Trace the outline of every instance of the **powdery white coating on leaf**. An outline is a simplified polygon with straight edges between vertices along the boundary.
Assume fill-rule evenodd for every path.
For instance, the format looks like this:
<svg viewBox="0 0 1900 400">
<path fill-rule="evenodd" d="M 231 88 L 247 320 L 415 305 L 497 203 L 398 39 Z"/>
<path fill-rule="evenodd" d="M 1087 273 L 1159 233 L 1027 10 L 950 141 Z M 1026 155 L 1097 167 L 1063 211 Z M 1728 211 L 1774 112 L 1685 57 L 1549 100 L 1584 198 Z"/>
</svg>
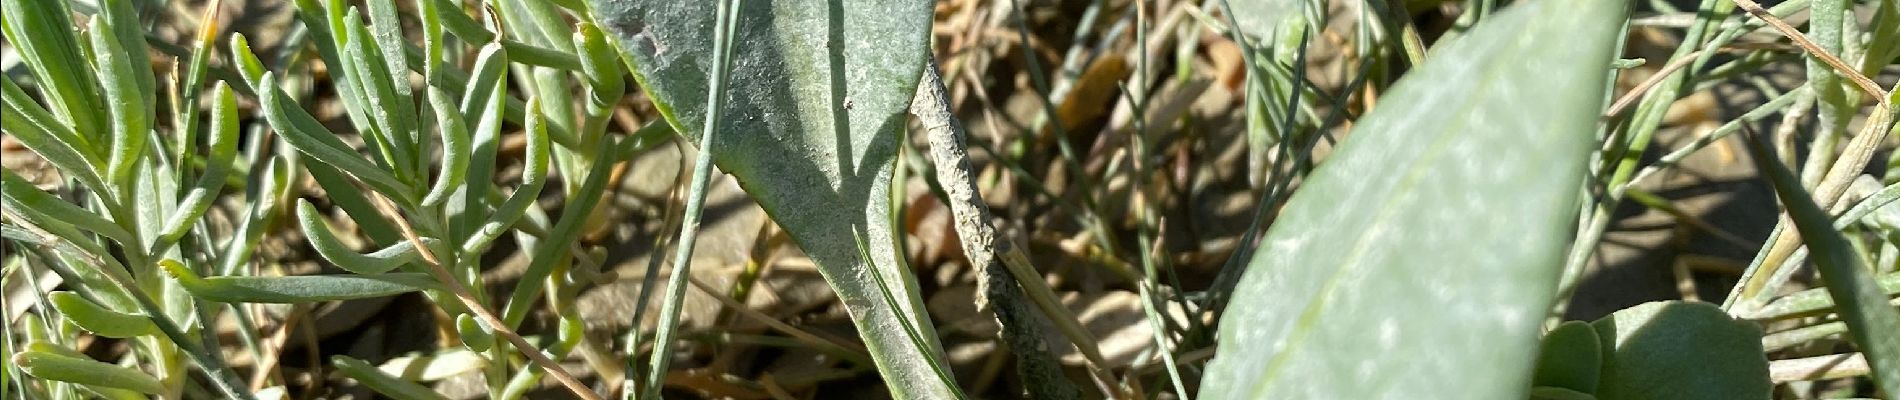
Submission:
<svg viewBox="0 0 1900 400">
<path fill-rule="evenodd" d="M 933 342 L 923 349 L 912 342 L 899 322 L 901 313 L 928 342 L 936 337 L 891 247 L 889 188 L 899 131 L 927 56 L 933 2 L 926 0 L 748 0 L 738 14 L 724 126 L 714 137 L 714 163 L 734 177 L 816 262 L 852 316 L 889 385 L 899 398 L 950 398 L 952 392 L 923 361 L 925 352 L 940 353 Z M 696 140 L 702 133 L 713 54 L 715 1 L 593 0 L 596 22 L 615 39 L 635 76 L 676 131 Z M 899 309 L 892 309 L 881 293 L 874 271 L 891 287 Z M 854 231 L 861 233 L 875 267 L 863 265 Z"/>
<path fill-rule="evenodd" d="M 1625 11 L 1621 1 L 1555 0 L 1525 3 L 1489 18 L 1463 38 L 1433 50 L 1431 59 L 1396 86 L 1294 195 L 1262 242 L 1220 324 L 1220 350 L 1203 379 L 1203 399 L 1289 398 L 1524 399 L 1538 346 L 1538 323 L 1548 308 L 1576 212 L 1576 190 L 1583 177 L 1617 29 Z"/>
</svg>

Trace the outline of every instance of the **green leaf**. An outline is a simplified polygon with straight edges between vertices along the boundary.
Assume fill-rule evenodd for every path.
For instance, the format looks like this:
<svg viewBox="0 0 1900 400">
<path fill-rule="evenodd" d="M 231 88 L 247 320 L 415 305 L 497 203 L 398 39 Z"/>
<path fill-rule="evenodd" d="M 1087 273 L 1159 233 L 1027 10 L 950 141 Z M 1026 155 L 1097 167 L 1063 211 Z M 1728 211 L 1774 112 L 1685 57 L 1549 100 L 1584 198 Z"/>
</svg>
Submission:
<svg viewBox="0 0 1900 400">
<path fill-rule="evenodd" d="M 1647 303 L 1619 311 L 1592 323 L 1605 354 L 1601 379 L 1595 393 L 1598 398 L 1626 400 L 1659 399 L 1706 399 L 1741 400 L 1770 398 L 1773 383 L 1769 382 L 1767 361 L 1763 354 L 1761 329 L 1752 323 L 1733 319 L 1717 307 L 1709 304 L 1669 301 Z"/>
<path fill-rule="evenodd" d="M 109 191 L 111 187 L 104 183 L 99 173 L 105 166 L 105 162 L 86 138 L 78 135 L 32 100 L 10 77 L 0 76 L 0 126 L 0 128 L 59 169 L 62 173 L 76 178 L 83 184 L 96 191 Z"/>
<path fill-rule="evenodd" d="M 1885 393 L 1900 393 L 1900 333 L 1900 311 L 1889 305 L 1887 295 L 1846 237 L 1836 228 L 1830 215 L 1817 204 L 1798 179 L 1784 166 L 1772 160 L 1779 160 L 1757 136 L 1747 142 L 1760 171 L 1765 172 L 1811 253 L 1815 264 L 1840 317 L 1847 325 L 1853 341 L 1866 356 L 1873 370 L 1873 378 Z"/>
<path fill-rule="evenodd" d="M 346 356 L 333 356 L 332 361 L 332 366 L 345 375 L 382 395 L 401 400 L 446 400 L 447 398 L 424 386 L 389 375 L 364 361 Z"/>
<path fill-rule="evenodd" d="M 538 106 L 538 96 L 529 99 L 527 125 L 524 130 L 528 137 L 522 176 L 523 181 L 507 199 L 490 213 L 488 219 L 478 226 L 461 247 L 464 254 L 480 254 L 490 243 L 508 230 L 535 202 L 546 183 L 550 159 L 550 148 L 545 119 Z"/>
<path fill-rule="evenodd" d="M 448 211 L 451 216 L 451 237 L 464 237 L 471 234 L 480 220 L 482 212 L 487 209 L 487 197 L 483 190 L 492 183 L 499 142 L 499 129 L 503 121 L 503 99 L 506 95 L 508 53 L 502 46 L 491 43 L 482 47 L 477 54 L 471 79 L 461 100 L 459 117 L 466 122 L 473 121 L 471 136 L 473 148 L 466 177 L 466 186 L 453 197 Z"/>
<path fill-rule="evenodd" d="M 1533 386 L 1562 388 L 1586 394 L 1594 393 L 1598 385 L 1603 359 L 1599 337 L 1590 324 L 1580 321 L 1567 321 L 1545 336 L 1533 380 Z"/>
<path fill-rule="evenodd" d="M 262 94 L 261 81 L 267 71 L 251 48 L 246 37 L 241 33 L 234 33 L 230 44 L 233 63 L 237 68 L 245 84 L 251 87 L 253 93 Z"/>
<path fill-rule="evenodd" d="M 1397 84 L 1293 195 L 1262 241 L 1222 317 L 1218 335 L 1220 349 L 1203 379 L 1203 398 L 1322 398 L 1497 399 L 1526 397 L 1531 381 L 1541 323 L 1553 300 L 1562 254 L 1574 234 L 1577 199 L 1603 98 L 1601 94 L 1625 13 L 1624 1 L 1554 0 L 1522 3 L 1488 18 L 1459 40 L 1439 46 L 1432 58 Z"/>
<path fill-rule="evenodd" d="M 206 161 L 207 168 L 175 210 L 166 220 L 160 237 L 160 241 L 171 242 L 178 240 L 204 215 L 223 188 L 237 149 L 238 116 L 235 98 L 230 88 L 223 82 L 218 82 L 213 89 L 214 97 L 211 129 L 216 129 L 210 137 L 211 155 Z"/>
<path fill-rule="evenodd" d="M 100 336 L 115 338 L 128 338 L 142 336 L 158 335 L 160 332 L 150 319 L 144 316 L 120 312 L 105 307 L 72 292 L 57 291 L 48 294 L 49 301 L 59 313 L 81 328 Z"/>
<path fill-rule="evenodd" d="M 99 115 L 104 109 L 104 101 L 98 96 L 98 87 L 93 78 L 89 63 L 82 57 L 81 42 L 75 35 L 76 30 L 67 1 L 23 0 L 0 0 L 0 14 L 8 17 L 0 19 L 0 26 L 9 42 L 19 53 L 25 64 L 39 80 L 39 86 L 51 107 L 71 129 L 90 140 L 106 139 L 103 118 Z"/>
<path fill-rule="evenodd" d="M 422 290 L 439 288 L 438 284 L 424 273 L 390 273 L 371 276 L 349 275 L 281 276 L 273 277 L 233 276 L 202 278 L 174 260 L 164 260 L 159 263 L 186 291 L 203 300 L 231 303 L 298 303 L 382 297 Z"/>
<path fill-rule="evenodd" d="M 460 112 L 454 104 L 454 100 L 451 95 L 432 85 L 428 89 L 428 100 L 436 116 L 443 157 L 442 167 L 430 190 L 424 198 L 422 204 L 428 207 L 435 207 L 448 200 L 452 194 L 464 185 L 472 150 L 470 142 L 471 138 Z"/>
<path fill-rule="evenodd" d="M 121 226 L 93 213 L 39 189 L 9 169 L 0 169 L 0 180 L 4 181 L 0 188 L 9 207 L 15 207 L 36 224 L 70 241 L 79 242 L 92 242 L 88 238 L 69 230 L 74 227 L 96 233 L 122 243 L 132 243 L 134 237 Z"/>
<path fill-rule="evenodd" d="M 902 320 L 914 321 L 927 340 L 936 337 L 892 245 L 889 191 L 899 133 L 928 53 L 932 2 L 927 0 L 842 0 L 827 2 L 748 2 L 739 11 L 727 105 L 723 113 L 728 122 L 712 144 L 715 164 L 738 179 L 739 183 L 815 262 L 845 304 L 889 386 L 898 398 L 949 398 L 954 391 L 927 364 L 937 345 L 918 346 L 906 336 Z M 593 1 L 596 22 L 614 39 L 630 69 L 669 124 L 695 142 L 705 121 L 714 34 L 715 2 Z M 900 307 L 889 307 L 871 273 L 891 283 Z M 864 232 L 874 264 L 860 260 L 852 232 Z"/>
<path fill-rule="evenodd" d="M 41 379 L 110 388 L 125 389 L 153 395 L 166 393 L 165 387 L 160 381 L 148 374 L 134 369 L 83 358 L 37 350 L 30 350 L 12 355 L 12 362 L 28 374 Z"/>
<path fill-rule="evenodd" d="M 312 116 L 278 89 L 273 73 L 266 73 L 262 79 L 260 102 L 271 126 L 277 130 L 286 141 L 301 152 L 351 175 L 389 196 L 413 204 L 413 193 L 407 186 L 386 170 L 365 160 L 324 127 Z"/>
<path fill-rule="evenodd" d="M 116 38 L 109 29 L 92 29 L 89 34 L 98 62 L 96 72 L 98 81 L 103 87 L 104 98 L 109 114 L 113 140 L 108 172 L 108 179 L 121 182 L 131 178 L 133 173 L 140 165 L 147 144 L 148 112 L 143 93 L 135 77 L 139 72 L 150 73 L 148 68 L 138 69 L 126 59 L 127 50 Z M 102 17 L 94 16 L 91 20 L 92 26 L 105 28 Z"/>
<path fill-rule="evenodd" d="M 358 254 L 340 241 L 327 222 L 323 221 L 319 213 L 308 201 L 299 199 L 297 212 L 299 224 L 310 243 L 322 257 L 340 268 L 355 273 L 369 275 L 382 274 L 404 264 L 414 262 L 420 259 L 420 254 L 411 242 L 405 240 L 369 254 Z M 420 240 L 426 245 L 433 245 L 437 240 L 425 237 Z"/>
<path fill-rule="evenodd" d="M 460 340 L 469 350 L 477 352 L 486 352 L 494 343 L 493 329 L 486 324 L 481 322 L 469 314 L 462 314 L 457 317 L 456 324 L 457 333 Z"/>
</svg>

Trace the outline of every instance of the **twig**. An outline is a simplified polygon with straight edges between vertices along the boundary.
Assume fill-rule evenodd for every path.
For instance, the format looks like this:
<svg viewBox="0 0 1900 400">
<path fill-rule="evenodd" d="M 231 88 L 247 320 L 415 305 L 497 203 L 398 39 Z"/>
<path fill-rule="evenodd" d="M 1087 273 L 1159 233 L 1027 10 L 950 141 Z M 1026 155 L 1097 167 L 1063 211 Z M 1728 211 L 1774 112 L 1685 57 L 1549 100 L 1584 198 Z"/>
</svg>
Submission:
<svg viewBox="0 0 1900 400">
<path fill-rule="evenodd" d="M 1002 331 L 1001 335 L 1017 358 L 1019 375 L 1035 399 L 1078 398 L 1080 393 L 1063 375 L 1060 365 L 1049 352 L 1034 318 L 1025 304 L 1024 294 L 996 254 L 1009 252 L 1010 243 L 997 241 L 995 230 L 989 223 L 992 217 L 976 188 L 976 179 L 968 159 L 964 129 L 951 113 L 940 73 L 933 57 L 926 65 L 910 111 L 918 117 L 926 133 L 930 146 L 929 155 L 941 184 L 947 194 L 963 249 L 972 265 L 980 269 L 978 308 L 992 308 Z"/>
<path fill-rule="evenodd" d="M 1734 0 L 1735 4 L 1754 16 L 1770 25 L 1791 39 L 1799 46 L 1834 69 L 1843 76 L 1854 82 L 1857 87 L 1871 96 L 1880 104 L 1887 105 L 1886 91 L 1881 89 L 1876 83 L 1834 55 L 1817 45 L 1793 27 L 1771 13 L 1752 0 Z"/>
<path fill-rule="evenodd" d="M 469 289 L 447 271 L 430 248 L 422 242 L 413 228 L 382 193 L 371 190 L 376 208 L 388 218 L 396 223 L 402 236 L 416 248 L 424 260 L 430 274 L 437 280 L 443 283 L 458 300 L 481 320 L 494 330 L 494 335 L 506 338 L 509 342 L 534 363 L 542 367 L 547 373 L 584 400 L 602 400 L 602 398 L 536 347 L 524 339 L 473 296 Z"/>
</svg>

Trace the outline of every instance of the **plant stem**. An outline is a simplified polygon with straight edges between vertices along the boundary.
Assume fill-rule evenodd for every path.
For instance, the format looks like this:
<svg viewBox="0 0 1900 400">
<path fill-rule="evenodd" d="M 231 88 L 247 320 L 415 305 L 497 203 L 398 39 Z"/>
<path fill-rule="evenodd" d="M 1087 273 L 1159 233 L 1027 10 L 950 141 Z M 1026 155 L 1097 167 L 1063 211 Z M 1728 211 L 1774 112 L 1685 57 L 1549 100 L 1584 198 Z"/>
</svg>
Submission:
<svg viewBox="0 0 1900 400">
<path fill-rule="evenodd" d="M 704 127 L 701 133 L 688 198 L 672 263 L 674 267 L 668 278 L 666 297 L 663 301 L 648 373 L 640 398 L 657 399 L 671 360 L 671 343 L 676 332 L 686 287 L 691 271 L 691 257 L 695 244 L 712 169 L 714 137 L 721 127 L 727 81 L 729 73 L 738 8 L 742 5 L 743 0 L 729 0 L 718 3 L 715 28 L 713 67 L 708 87 L 709 92 Z"/>
</svg>

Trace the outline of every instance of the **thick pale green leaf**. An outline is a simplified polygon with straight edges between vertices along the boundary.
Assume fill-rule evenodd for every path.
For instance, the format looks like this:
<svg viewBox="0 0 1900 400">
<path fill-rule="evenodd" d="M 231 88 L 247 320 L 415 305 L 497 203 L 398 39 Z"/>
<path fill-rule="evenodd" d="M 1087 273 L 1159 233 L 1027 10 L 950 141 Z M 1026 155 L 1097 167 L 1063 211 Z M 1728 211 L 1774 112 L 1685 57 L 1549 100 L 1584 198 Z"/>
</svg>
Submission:
<svg viewBox="0 0 1900 400">
<path fill-rule="evenodd" d="M 89 238 L 71 229 L 78 228 L 93 232 L 124 243 L 131 243 L 133 236 L 127 230 L 103 217 L 81 208 L 54 195 L 40 190 L 10 170 L 0 169 L 0 178 L 4 183 L 0 188 L 9 207 L 19 207 L 15 211 L 37 224 L 68 240 L 79 242 L 90 242 Z"/>
<path fill-rule="evenodd" d="M 111 388 L 132 390 L 148 394 L 166 393 L 165 386 L 152 376 L 140 371 L 116 365 L 68 355 L 35 350 L 14 354 L 11 361 L 28 374 L 42 379 Z"/>
<path fill-rule="evenodd" d="M 1527 396 L 1538 349 L 1539 326 L 1552 301 L 1563 252 L 1574 232 L 1577 190 L 1583 179 L 1607 75 L 1625 8 L 1623 1 L 1553 0 L 1522 3 L 1487 19 L 1460 40 L 1436 48 L 1433 58 L 1398 83 L 1294 194 L 1261 243 L 1220 322 L 1220 350 L 1203 379 L 1204 399 L 1286 398 L 1518 399 Z"/>
<path fill-rule="evenodd" d="M 450 195 L 464 184 L 472 151 L 469 133 L 460 112 L 454 104 L 454 99 L 446 92 L 431 84 L 428 88 L 427 96 L 437 120 L 438 134 L 441 141 L 442 159 L 442 168 L 422 204 L 429 207 L 437 206 L 448 200 Z"/>
<path fill-rule="evenodd" d="M 1533 386 L 1561 388 L 1585 394 L 1594 393 L 1600 379 L 1600 373 L 1603 360 L 1599 337 L 1590 324 L 1580 321 L 1567 321 L 1545 336 L 1533 380 Z"/>
<path fill-rule="evenodd" d="M 1688 399 L 1733 400 L 1768 399 L 1772 388 L 1761 343 L 1761 329 L 1752 323 L 1733 319 L 1717 307 L 1709 304 L 1670 301 L 1647 303 L 1619 311 L 1593 323 L 1605 354 L 1600 382 L 1595 393 L 1598 398 L 1623 400 L 1664 399 Z"/>
<path fill-rule="evenodd" d="M 354 273 L 371 275 L 384 273 L 404 264 L 420 260 L 420 255 L 412 242 L 405 240 L 368 254 L 357 254 L 340 240 L 329 225 L 307 200 L 298 199 L 297 212 L 299 225 L 312 246 L 322 257 L 338 267 Z M 426 246 L 437 242 L 434 239 L 425 237 L 420 239 Z"/>
<path fill-rule="evenodd" d="M 47 98 L 50 106 L 73 131 L 92 141 L 108 140 L 106 130 L 101 127 L 105 101 L 101 99 L 88 62 L 82 57 L 81 40 L 75 36 L 76 30 L 67 2 L 38 0 L 0 0 L 0 13 L 7 17 L 0 19 L 0 29 L 38 80 L 41 94 Z"/>
<path fill-rule="evenodd" d="M 1771 160 L 1779 160 L 1758 137 L 1751 137 L 1749 147 L 1758 167 L 1769 179 L 1808 248 L 1812 250 L 1815 265 L 1842 321 L 1846 323 L 1854 343 L 1865 354 L 1872 369 L 1872 377 L 1884 392 L 1900 394 L 1900 333 L 1900 311 L 1889 305 L 1888 296 L 1848 239 L 1836 228 L 1830 216 L 1803 187 L 1800 181 L 1784 166 Z"/>
<path fill-rule="evenodd" d="M 127 60 L 127 51 L 109 29 L 93 29 L 88 36 L 97 56 L 96 76 L 102 87 L 112 133 L 112 150 L 109 162 L 108 179 L 122 182 L 128 179 L 141 162 L 147 142 L 148 110 L 136 76 L 140 73 L 150 74 L 149 68 L 140 69 Z M 104 27 L 104 20 L 97 15 L 91 19 L 92 26 Z"/>
<path fill-rule="evenodd" d="M 203 300 L 232 303 L 297 303 L 382 297 L 427 289 L 437 289 L 441 286 L 424 273 L 390 273 L 371 276 L 344 275 L 276 276 L 271 277 L 251 276 L 231 276 L 202 278 L 175 261 L 166 260 L 159 263 L 186 291 Z"/>
<path fill-rule="evenodd" d="M 155 335 L 161 333 L 150 319 L 144 316 L 120 312 L 105 307 L 72 292 L 57 291 L 47 295 L 49 302 L 64 316 L 82 329 L 104 337 L 121 338 Z"/>
<path fill-rule="evenodd" d="M 109 190 L 102 180 L 100 173 L 105 166 L 104 158 L 96 153 L 85 137 L 78 135 L 31 99 L 10 77 L 0 76 L 0 114 L 0 128 L 59 169 L 63 174 L 77 178 L 80 182 L 97 191 Z"/>
<path fill-rule="evenodd" d="M 479 352 L 486 352 L 494 343 L 493 329 L 486 324 L 481 322 L 469 314 L 460 314 L 456 320 L 456 327 L 458 336 L 465 347 L 472 351 Z"/>
<path fill-rule="evenodd" d="M 389 196 L 410 204 L 414 203 L 414 194 L 410 188 L 385 169 L 365 160 L 322 125 L 312 116 L 275 87 L 274 73 L 266 73 L 261 81 L 260 102 L 270 124 L 293 147 L 319 161 L 356 177 L 373 188 Z M 326 185 L 326 189 L 337 190 Z"/>
<path fill-rule="evenodd" d="M 204 215 L 223 188 L 237 149 L 238 121 L 237 107 L 233 93 L 225 83 L 221 81 L 214 86 L 212 124 L 209 128 L 215 130 L 210 137 L 211 155 L 206 161 L 207 167 L 204 173 L 171 215 L 166 218 L 160 239 L 167 242 L 176 241 Z"/>
<path fill-rule="evenodd" d="M 849 311 L 887 383 L 899 398 L 949 398 L 953 391 L 928 365 L 936 346 L 913 343 L 900 321 L 911 320 L 926 339 L 936 337 L 891 246 L 889 179 L 906 110 L 927 57 L 932 5 L 929 0 L 839 0 L 835 1 L 747 2 L 739 9 L 727 105 L 721 116 L 728 121 L 713 143 L 715 164 L 736 179 L 816 262 Z M 612 36 L 637 79 L 672 126 L 695 141 L 703 133 L 712 56 L 715 2 L 593 0 L 596 24 Z M 874 266 L 860 261 L 852 233 L 864 231 Z M 891 283 L 899 307 L 887 305 L 872 273 Z"/>
</svg>

